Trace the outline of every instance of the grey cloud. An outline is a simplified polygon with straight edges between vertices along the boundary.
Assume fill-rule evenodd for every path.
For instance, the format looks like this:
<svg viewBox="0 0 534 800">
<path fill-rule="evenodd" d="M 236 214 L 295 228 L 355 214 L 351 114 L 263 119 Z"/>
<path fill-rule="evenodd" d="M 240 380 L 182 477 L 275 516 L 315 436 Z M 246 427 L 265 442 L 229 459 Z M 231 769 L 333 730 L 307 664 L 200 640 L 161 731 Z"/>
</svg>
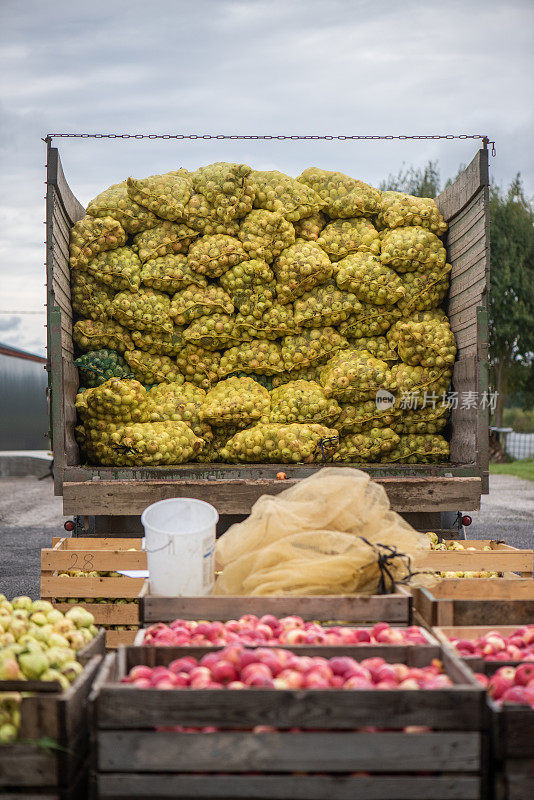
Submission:
<svg viewBox="0 0 534 800">
<path fill-rule="evenodd" d="M 5 317 L 2 315 L 0 315 L 0 333 L 9 332 L 13 332 L 20 328 L 20 324 L 21 320 L 20 317 L 13 316 Z"/>
<path fill-rule="evenodd" d="M 504 6 L 499 0 L 451 0 L 444 6 L 409 0 L 401 4 L 390 0 L 229 0 L 92 0 L 91 5 L 77 1 L 5 0 L 0 5 L 0 118 L 0 154 L 3 176 L 0 202 L 1 278 L 12 301 L 41 308 L 44 250 L 44 145 L 40 138 L 48 132 L 322 133 L 487 133 L 497 141 L 498 155 L 492 162 L 493 179 L 506 184 L 521 170 L 528 193 L 534 193 L 533 110 L 527 100 L 534 59 L 534 7 L 531 0 L 512 0 Z M 106 186 L 129 175 L 144 175 L 221 160 L 243 161 L 260 168 L 277 168 L 294 175 L 313 163 L 338 169 L 376 184 L 405 163 L 420 166 L 430 159 L 439 160 L 443 179 L 456 174 L 459 163 L 469 162 L 479 144 L 471 141 L 379 142 L 166 142 L 57 140 L 67 179 L 83 204 Z M 37 326 L 33 336 L 44 338 Z"/>
</svg>

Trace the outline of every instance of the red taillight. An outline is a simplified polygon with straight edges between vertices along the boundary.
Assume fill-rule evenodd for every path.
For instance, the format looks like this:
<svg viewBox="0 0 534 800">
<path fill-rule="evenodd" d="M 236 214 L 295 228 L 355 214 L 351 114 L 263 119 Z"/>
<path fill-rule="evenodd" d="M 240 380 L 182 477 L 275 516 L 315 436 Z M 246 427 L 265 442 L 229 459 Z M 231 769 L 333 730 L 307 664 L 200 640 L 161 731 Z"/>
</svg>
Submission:
<svg viewBox="0 0 534 800">
<path fill-rule="evenodd" d="M 65 530 L 70 532 L 73 531 L 75 526 L 73 521 L 71 520 L 67 520 L 64 524 L 64 528 Z"/>
<path fill-rule="evenodd" d="M 469 526 L 472 522 L 472 517 L 466 514 L 462 516 L 462 525 L 465 526 Z"/>
</svg>

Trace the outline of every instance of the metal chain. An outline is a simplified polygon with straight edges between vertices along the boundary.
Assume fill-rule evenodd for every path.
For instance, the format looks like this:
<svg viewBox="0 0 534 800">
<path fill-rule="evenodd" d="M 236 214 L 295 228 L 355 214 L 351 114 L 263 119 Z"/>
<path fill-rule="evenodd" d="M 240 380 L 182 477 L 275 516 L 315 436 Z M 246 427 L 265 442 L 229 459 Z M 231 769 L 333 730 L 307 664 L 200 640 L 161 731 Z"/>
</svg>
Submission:
<svg viewBox="0 0 534 800">
<path fill-rule="evenodd" d="M 42 140 L 50 144 L 54 138 L 83 138 L 106 139 L 142 139 L 183 140 L 310 140 L 315 141 L 319 140 L 328 141 L 337 140 L 341 141 L 350 140 L 450 140 L 458 139 L 463 140 L 469 139 L 482 140 L 484 149 L 492 144 L 492 156 L 496 156 L 495 142 L 490 140 L 486 135 L 476 134 L 416 135 L 246 135 L 204 134 L 136 134 L 112 133 L 108 134 L 96 133 L 50 133 Z"/>
</svg>

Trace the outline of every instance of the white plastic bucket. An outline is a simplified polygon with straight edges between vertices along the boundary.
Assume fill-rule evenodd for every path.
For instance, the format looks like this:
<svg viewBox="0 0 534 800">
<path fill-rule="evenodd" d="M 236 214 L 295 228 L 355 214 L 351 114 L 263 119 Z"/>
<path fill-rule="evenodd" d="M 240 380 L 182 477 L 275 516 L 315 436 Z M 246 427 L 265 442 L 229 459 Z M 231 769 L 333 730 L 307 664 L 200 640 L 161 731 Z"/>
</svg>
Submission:
<svg viewBox="0 0 534 800">
<path fill-rule="evenodd" d="M 175 498 L 157 502 L 147 507 L 140 518 L 145 530 L 147 558 L 151 594 L 161 596 L 197 596 L 209 594 L 212 590 L 214 582 L 214 567 L 215 533 L 218 513 L 214 507 L 203 501 L 187 498 Z"/>
</svg>

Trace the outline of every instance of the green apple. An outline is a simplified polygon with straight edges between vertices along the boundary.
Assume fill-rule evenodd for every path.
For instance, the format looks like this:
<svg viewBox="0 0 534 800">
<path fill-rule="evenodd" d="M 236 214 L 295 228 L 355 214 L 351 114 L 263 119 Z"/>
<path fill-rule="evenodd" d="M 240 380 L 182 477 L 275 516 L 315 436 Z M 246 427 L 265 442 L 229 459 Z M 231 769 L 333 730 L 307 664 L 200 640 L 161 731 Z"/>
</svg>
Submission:
<svg viewBox="0 0 534 800">
<path fill-rule="evenodd" d="M 54 608 L 52 603 L 48 601 L 44 600 L 37 600 L 32 603 L 32 611 L 35 613 L 42 613 L 46 614 Z"/>
<path fill-rule="evenodd" d="M 54 623 L 53 628 L 54 632 L 58 633 L 65 636 L 70 632 L 74 630 L 76 626 L 72 620 L 65 617 L 66 618 L 61 619 Z"/>
<path fill-rule="evenodd" d="M 18 609 L 14 609 L 12 613 L 12 618 L 24 621 L 27 621 L 29 618 L 29 611 L 25 609 L 19 608 Z"/>
<path fill-rule="evenodd" d="M 39 651 L 31 650 L 30 651 L 21 653 L 18 658 L 20 668 L 24 674 L 29 679 L 39 679 L 41 674 L 47 670 L 49 665 L 46 657 L 44 653 Z"/>
<path fill-rule="evenodd" d="M 69 647 L 69 643 L 67 639 L 62 635 L 54 631 L 53 631 L 48 638 L 48 644 L 52 647 L 56 646 L 61 647 Z"/>
<path fill-rule="evenodd" d="M 38 641 L 46 644 L 50 635 L 53 631 L 53 627 L 50 623 L 42 626 L 37 626 L 31 633 L 34 638 Z"/>
<path fill-rule="evenodd" d="M 75 624 L 77 628 L 88 627 L 94 623 L 94 616 L 90 612 L 85 609 L 81 607 L 76 607 L 69 610 L 66 614 L 66 618 L 70 620 Z"/>
<path fill-rule="evenodd" d="M 62 674 L 70 681 L 68 682 L 73 682 L 83 671 L 83 666 L 79 662 L 72 660 L 63 665 L 61 669 Z"/>
<path fill-rule="evenodd" d="M 45 653 L 49 667 L 59 669 L 66 663 L 70 661 L 74 658 L 74 652 L 71 648 L 57 647 L 50 647 Z"/>
<path fill-rule="evenodd" d="M 0 655 L 0 680 L 17 680 L 21 678 L 21 672 L 16 659 L 11 655 L 6 655 L 2 658 Z"/>
<path fill-rule="evenodd" d="M 76 651 L 77 651 L 84 647 L 86 643 L 85 639 L 81 631 L 75 630 L 66 635 L 71 647 Z"/>
<path fill-rule="evenodd" d="M 14 597 L 11 603 L 14 609 L 24 609 L 29 612 L 32 608 L 32 601 L 30 597 L 26 596 L 18 596 Z"/>
<path fill-rule="evenodd" d="M 60 671 L 56 669 L 51 668 L 41 674 L 40 679 L 41 680 L 53 682 L 56 681 L 61 685 L 62 689 L 68 689 L 70 685 L 68 680 Z"/>
<path fill-rule="evenodd" d="M 0 649 L 14 643 L 16 641 L 14 636 L 10 631 L 0 634 Z"/>
<path fill-rule="evenodd" d="M 42 652 L 44 648 L 42 643 L 38 641 L 34 636 L 29 633 L 19 638 L 17 642 L 18 644 L 23 646 L 25 650 L 26 649 L 34 651 L 38 651 Z"/>
<path fill-rule="evenodd" d="M 48 623 L 53 625 L 59 620 L 63 619 L 63 613 L 57 609 L 53 609 L 46 614 Z"/>
<path fill-rule="evenodd" d="M 17 730 L 15 726 L 10 723 L 6 723 L 0 727 L 0 745 L 7 745 L 11 744 L 16 741 L 17 735 Z"/>
<path fill-rule="evenodd" d="M 30 622 L 32 622 L 36 625 L 46 625 L 48 622 L 46 614 L 42 612 L 34 612 L 30 617 Z"/>
</svg>

